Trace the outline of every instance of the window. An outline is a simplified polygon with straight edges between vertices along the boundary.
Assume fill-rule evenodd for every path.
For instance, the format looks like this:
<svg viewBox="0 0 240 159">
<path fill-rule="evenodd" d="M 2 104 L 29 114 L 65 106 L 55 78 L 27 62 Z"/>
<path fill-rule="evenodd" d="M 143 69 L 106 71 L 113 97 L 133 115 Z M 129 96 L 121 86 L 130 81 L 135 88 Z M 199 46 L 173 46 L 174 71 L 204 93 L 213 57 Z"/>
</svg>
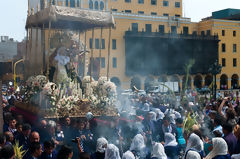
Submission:
<svg viewBox="0 0 240 159">
<path fill-rule="evenodd" d="M 100 10 L 103 10 L 104 8 L 104 2 L 102 0 L 100 3 Z"/>
<path fill-rule="evenodd" d="M 226 52 L 226 47 L 225 43 L 222 43 L 222 52 Z"/>
<path fill-rule="evenodd" d="M 126 3 L 131 3 L 131 0 L 125 0 Z"/>
<path fill-rule="evenodd" d="M 92 49 L 92 39 L 90 37 L 89 42 L 89 48 Z"/>
<path fill-rule="evenodd" d="M 70 7 L 74 8 L 75 6 L 75 0 L 70 0 Z"/>
<path fill-rule="evenodd" d="M 157 15 L 157 13 L 155 12 L 151 12 L 151 15 Z"/>
<path fill-rule="evenodd" d="M 55 0 L 52 0 L 52 5 L 55 5 Z"/>
<path fill-rule="evenodd" d="M 138 14 L 144 14 L 144 11 L 138 11 Z"/>
<path fill-rule="evenodd" d="M 113 63 L 112 64 L 113 68 L 117 68 L 117 58 L 115 57 L 113 57 L 112 60 Z"/>
<path fill-rule="evenodd" d="M 105 58 L 103 56 L 101 59 L 101 68 L 105 68 Z"/>
<path fill-rule="evenodd" d="M 233 58 L 233 67 L 237 67 L 237 59 L 235 58 Z"/>
<path fill-rule="evenodd" d="M 169 14 L 165 13 L 164 12 L 163 16 L 169 16 Z"/>
<path fill-rule="evenodd" d="M 144 0 L 138 0 L 139 5 L 140 4 L 144 4 Z"/>
<path fill-rule="evenodd" d="M 201 36 L 205 36 L 205 32 L 203 31 L 201 31 Z"/>
<path fill-rule="evenodd" d="M 207 30 L 207 36 L 210 36 L 211 34 L 211 30 Z"/>
<path fill-rule="evenodd" d="M 115 50 L 116 48 L 116 39 L 112 39 L 112 49 Z"/>
<path fill-rule="evenodd" d="M 187 27 L 183 27 L 183 33 L 184 35 L 188 35 L 189 31 L 189 28 Z"/>
<path fill-rule="evenodd" d="M 145 31 L 148 32 L 152 32 L 152 25 L 150 24 L 145 24 Z"/>
<path fill-rule="evenodd" d="M 180 8 L 180 2 L 175 2 L 175 8 Z"/>
<path fill-rule="evenodd" d="M 131 10 L 125 10 L 125 13 L 131 13 Z"/>
<path fill-rule="evenodd" d="M 95 49 L 99 49 L 99 39 L 95 39 Z"/>
<path fill-rule="evenodd" d="M 226 62 L 225 58 L 222 58 L 222 67 L 225 67 L 226 66 Z"/>
<path fill-rule="evenodd" d="M 77 7 L 80 7 L 80 0 L 77 0 Z"/>
<path fill-rule="evenodd" d="M 93 9 L 93 1 L 91 0 L 89 2 L 89 9 Z"/>
<path fill-rule="evenodd" d="M 138 23 L 132 23 L 132 31 L 138 32 Z"/>
<path fill-rule="evenodd" d="M 171 26 L 171 33 L 176 34 L 177 34 L 177 27 L 175 26 Z"/>
<path fill-rule="evenodd" d="M 164 8 L 165 7 L 168 7 L 169 6 L 169 2 L 164 0 L 163 3 Z"/>
<path fill-rule="evenodd" d="M 94 4 L 94 9 L 97 10 L 99 9 L 98 2 L 99 1 L 95 1 Z"/>
<path fill-rule="evenodd" d="M 193 36 L 197 36 L 197 31 L 193 31 L 192 34 Z"/>
<path fill-rule="evenodd" d="M 151 0 L 151 5 L 157 5 L 157 0 Z"/>
<path fill-rule="evenodd" d="M 101 47 L 102 45 L 101 49 L 105 49 L 105 39 L 102 39 L 101 42 Z"/>
<path fill-rule="evenodd" d="M 225 36 L 225 30 L 222 30 L 222 36 Z"/>
<path fill-rule="evenodd" d="M 237 51 L 237 44 L 233 44 L 233 52 L 236 53 Z"/>
<path fill-rule="evenodd" d="M 68 0 L 66 0 L 66 6 L 68 6 Z"/>
<path fill-rule="evenodd" d="M 180 17 L 180 15 L 179 14 L 175 14 L 175 17 Z"/>
<path fill-rule="evenodd" d="M 117 12 L 117 9 L 112 9 L 113 12 Z"/>
<path fill-rule="evenodd" d="M 159 25 L 159 31 L 160 33 L 164 33 L 165 31 L 165 26 L 163 25 Z"/>
<path fill-rule="evenodd" d="M 233 31 L 233 35 L 235 38 L 236 34 L 236 31 Z"/>
</svg>

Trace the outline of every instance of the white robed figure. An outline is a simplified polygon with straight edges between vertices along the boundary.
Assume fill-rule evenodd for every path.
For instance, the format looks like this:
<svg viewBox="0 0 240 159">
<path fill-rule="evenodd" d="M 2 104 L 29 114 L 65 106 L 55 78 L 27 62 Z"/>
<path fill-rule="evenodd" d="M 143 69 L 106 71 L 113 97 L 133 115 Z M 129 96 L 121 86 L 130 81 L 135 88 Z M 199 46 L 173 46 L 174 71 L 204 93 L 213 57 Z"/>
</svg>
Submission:
<svg viewBox="0 0 240 159">
<path fill-rule="evenodd" d="M 62 83 L 64 83 L 68 81 L 68 77 L 67 72 L 65 66 L 66 64 L 70 62 L 70 59 L 67 55 L 66 57 L 67 53 L 67 52 L 65 47 L 62 47 L 58 49 L 57 54 L 54 59 L 56 63 L 56 70 L 54 76 L 54 81 L 59 84 Z"/>
</svg>

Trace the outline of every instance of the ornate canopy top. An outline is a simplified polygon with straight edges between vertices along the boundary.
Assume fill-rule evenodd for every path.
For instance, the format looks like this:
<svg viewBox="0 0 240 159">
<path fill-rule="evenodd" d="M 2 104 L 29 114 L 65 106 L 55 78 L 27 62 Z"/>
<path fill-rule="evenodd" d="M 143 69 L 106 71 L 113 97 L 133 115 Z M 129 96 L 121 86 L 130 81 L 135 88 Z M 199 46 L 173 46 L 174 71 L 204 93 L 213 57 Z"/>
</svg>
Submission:
<svg viewBox="0 0 240 159">
<path fill-rule="evenodd" d="M 28 16 L 26 24 L 26 28 L 36 27 L 43 28 L 43 24 L 46 29 L 48 27 L 50 20 L 51 22 L 51 28 L 54 29 L 65 29 L 82 31 L 89 30 L 93 28 L 101 28 L 114 27 L 115 23 L 114 19 L 111 13 L 109 12 L 97 11 L 85 9 L 73 8 L 66 7 L 60 6 L 54 6 L 54 5 L 47 8 L 46 8 L 32 15 Z"/>
</svg>

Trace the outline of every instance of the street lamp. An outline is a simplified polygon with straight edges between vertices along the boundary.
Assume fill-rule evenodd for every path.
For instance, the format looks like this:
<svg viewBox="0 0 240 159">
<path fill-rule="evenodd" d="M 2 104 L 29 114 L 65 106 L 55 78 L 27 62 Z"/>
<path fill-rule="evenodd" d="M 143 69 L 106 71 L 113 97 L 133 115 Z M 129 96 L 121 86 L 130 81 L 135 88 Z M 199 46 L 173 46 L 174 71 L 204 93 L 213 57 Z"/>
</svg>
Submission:
<svg viewBox="0 0 240 159">
<path fill-rule="evenodd" d="M 214 79 L 214 92 L 213 90 L 214 95 L 214 99 L 216 99 L 216 87 L 217 89 L 216 80 L 216 75 L 220 73 L 221 73 L 222 66 L 218 64 L 218 60 L 217 60 L 211 65 L 210 66 L 210 67 L 208 71 L 213 75 Z"/>
<path fill-rule="evenodd" d="M 17 88 L 16 77 L 16 65 L 19 63 L 25 61 L 22 59 L 19 60 L 14 63 L 14 88 L 16 89 Z"/>
</svg>

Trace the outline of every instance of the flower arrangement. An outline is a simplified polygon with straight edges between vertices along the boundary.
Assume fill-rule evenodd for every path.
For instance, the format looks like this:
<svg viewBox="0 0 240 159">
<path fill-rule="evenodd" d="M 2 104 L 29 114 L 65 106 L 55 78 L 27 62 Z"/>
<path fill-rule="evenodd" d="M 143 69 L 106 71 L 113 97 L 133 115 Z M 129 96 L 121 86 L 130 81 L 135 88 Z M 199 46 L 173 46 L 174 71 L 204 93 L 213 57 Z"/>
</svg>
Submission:
<svg viewBox="0 0 240 159">
<path fill-rule="evenodd" d="M 25 91 L 24 98 L 25 96 L 24 101 L 27 102 L 32 102 L 37 103 L 35 102 L 40 100 L 38 98 L 39 91 L 40 93 L 46 84 L 47 83 L 47 79 L 46 76 L 40 75 L 36 76 L 33 76 L 29 77 L 27 81 L 26 82 L 26 87 L 24 87 L 24 93 Z"/>
<path fill-rule="evenodd" d="M 107 77 L 101 77 L 97 80 L 99 81 L 94 81 L 90 83 L 90 88 L 87 87 L 85 88 L 90 90 L 86 90 L 86 92 L 92 92 L 89 94 L 87 94 L 87 97 L 91 102 L 93 106 L 102 107 L 108 106 L 112 106 L 115 104 L 116 100 L 116 96 L 117 94 L 116 89 L 116 85 L 108 80 L 107 81 Z M 90 77 L 86 77 L 85 79 L 84 77 L 83 84 L 85 81 L 85 84 L 88 85 L 87 82 L 90 82 Z"/>
</svg>

